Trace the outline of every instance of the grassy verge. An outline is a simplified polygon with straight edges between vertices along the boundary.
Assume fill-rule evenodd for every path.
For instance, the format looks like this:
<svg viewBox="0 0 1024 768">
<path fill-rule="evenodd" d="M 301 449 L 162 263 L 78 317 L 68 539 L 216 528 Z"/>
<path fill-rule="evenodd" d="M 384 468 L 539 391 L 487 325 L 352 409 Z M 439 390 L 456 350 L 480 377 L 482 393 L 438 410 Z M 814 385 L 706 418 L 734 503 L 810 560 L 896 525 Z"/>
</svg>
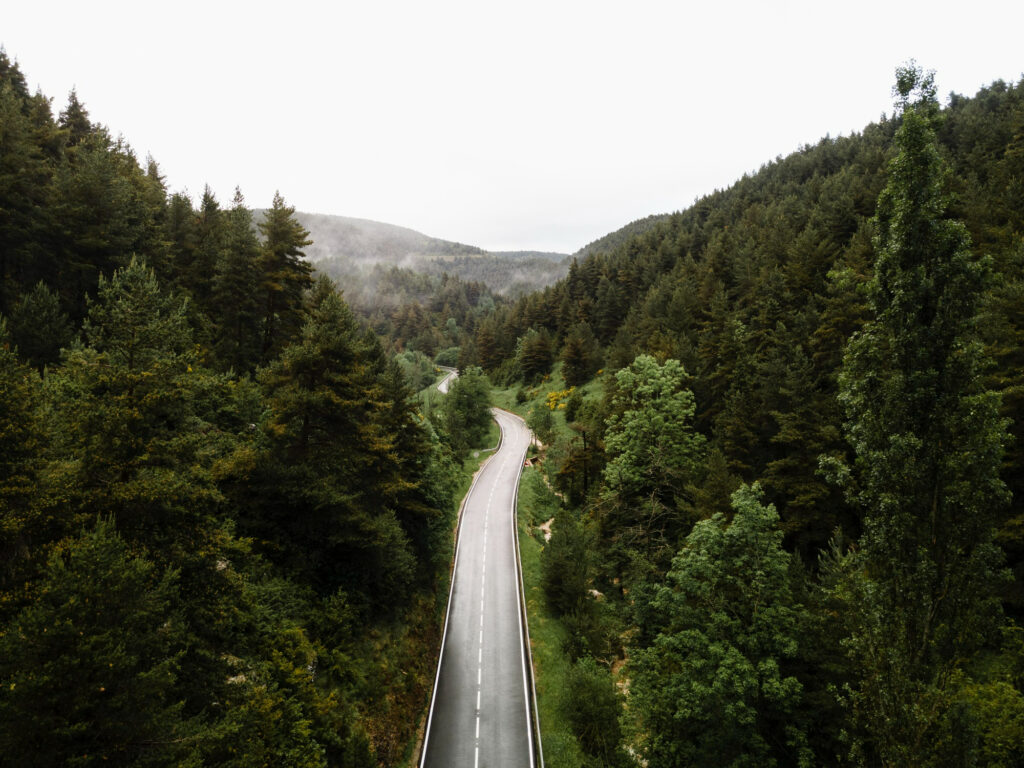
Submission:
<svg viewBox="0 0 1024 768">
<path fill-rule="evenodd" d="M 543 533 L 536 527 L 542 520 L 535 520 L 530 493 L 520 493 L 517 514 L 524 584 L 535 673 L 535 682 L 545 764 L 549 768 L 576 768 L 582 764 L 584 759 L 572 730 L 563 715 L 561 692 L 567 688 L 567 674 L 571 665 L 563 650 L 568 631 L 549 609 L 541 584 L 540 559 L 544 544 Z M 522 488 L 529 488 L 529 474 L 540 472 L 536 467 L 524 470 Z"/>
</svg>

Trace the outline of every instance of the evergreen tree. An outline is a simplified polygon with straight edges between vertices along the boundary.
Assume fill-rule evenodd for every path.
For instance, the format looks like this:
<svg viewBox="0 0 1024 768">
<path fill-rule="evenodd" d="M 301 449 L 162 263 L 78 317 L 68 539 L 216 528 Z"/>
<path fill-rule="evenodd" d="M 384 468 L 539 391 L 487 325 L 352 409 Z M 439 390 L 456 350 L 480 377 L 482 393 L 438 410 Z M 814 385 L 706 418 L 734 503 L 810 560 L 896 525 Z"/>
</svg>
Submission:
<svg viewBox="0 0 1024 768">
<path fill-rule="evenodd" d="M 546 334 L 530 328 L 524 336 L 520 338 L 518 345 L 517 361 L 520 373 L 524 381 L 528 383 L 534 383 L 550 372 L 553 361 L 553 356 L 550 341 Z"/>
<path fill-rule="evenodd" d="M 973 327 L 986 266 L 971 256 L 965 226 L 946 217 L 948 176 L 934 137 L 940 119 L 933 77 L 912 66 L 898 69 L 896 91 L 901 117 L 888 183 L 878 201 L 875 275 L 870 288 L 875 317 L 849 342 L 840 379 L 840 397 L 847 413 L 846 433 L 855 455 L 850 495 L 864 515 L 860 555 L 862 570 L 855 571 L 851 605 L 857 616 L 849 645 L 862 675 L 853 704 L 867 749 L 884 765 L 921 766 L 943 764 L 950 743 L 941 737 L 952 734 L 965 750 L 972 740 L 971 729 L 950 720 L 957 714 L 952 704 L 964 662 L 989 635 L 999 610 L 994 593 L 998 560 L 992 541 L 995 515 L 1008 496 L 998 475 L 1006 426 L 998 414 L 998 397 L 981 386 L 982 355 Z"/>
<path fill-rule="evenodd" d="M 486 436 L 491 423 L 490 408 L 491 404 L 490 385 L 482 370 L 474 366 L 461 371 L 459 376 L 451 382 L 448 393 L 443 402 L 443 418 L 444 430 L 450 439 L 453 450 L 457 456 L 462 456 L 471 448 L 480 446 Z"/>
<path fill-rule="evenodd" d="M 294 217 L 295 209 L 286 205 L 280 193 L 275 193 L 272 206 L 257 225 L 264 238 L 259 266 L 261 274 L 260 290 L 264 300 L 262 356 L 265 361 L 277 355 L 285 345 L 299 335 L 303 321 L 302 303 L 303 293 L 312 286 L 311 267 L 303 258 L 303 248 L 313 243 L 308 238 L 309 234 Z"/>
<path fill-rule="evenodd" d="M 194 746 L 173 694 L 182 626 L 172 607 L 178 593 L 174 572 L 159 573 L 152 562 L 132 554 L 108 522 L 99 522 L 93 530 L 62 542 L 52 555 L 38 589 L 38 598 L 13 618 L 0 640 L 0 765 L 40 765 L 187 765 Z"/>
<path fill-rule="evenodd" d="M 585 322 L 574 326 L 564 341 L 561 356 L 563 364 L 562 372 L 566 383 L 570 386 L 580 386 L 586 383 L 596 372 L 600 366 L 600 355 L 598 346 L 590 327 Z"/>
<path fill-rule="evenodd" d="M 66 145 L 70 147 L 78 147 L 95 129 L 89 118 L 89 114 L 84 105 L 79 101 L 76 89 L 72 89 L 68 96 L 68 103 L 64 110 L 60 112 L 58 123 L 60 127 L 65 133 Z"/>
<path fill-rule="evenodd" d="M 41 281 L 30 291 L 24 294 L 11 313 L 10 331 L 21 355 L 28 363 L 41 370 L 48 365 L 52 365 L 60 359 L 60 350 L 70 344 L 73 334 L 69 318 L 61 309 L 58 297 Z"/>
<path fill-rule="evenodd" d="M 189 291 L 193 300 L 204 313 L 211 315 L 215 309 L 212 299 L 212 289 L 219 259 L 226 246 L 227 237 L 225 215 L 208 184 L 204 189 L 198 213 L 196 232 L 197 239 L 193 262 L 189 276 Z"/>
<path fill-rule="evenodd" d="M 212 445 L 195 408 L 195 397 L 202 380 L 186 315 L 186 302 L 162 291 L 153 271 L 142 262 L 133 260 L 128 266 L 99 281 L 98 297 L 90 303 L 82 334 L 86 345 L 69 350 L 62 367 L 46 378 L 52 407 L 55 458 L 53 479 L 68 500 L 66 511 L 78 516 L 67 521 L 73 527 L 101 515 L 112 515 L 120 534 L 133 543 L 142 543 L 174 562 L 194 550 L 212 506 L 219 498 L 209 475 Z"/>
<path fill-rule="evenodd" d="M 260 306 L 257 293 L 260 249 L 252 225 L 252 212 L 246 207 L 240 190 L 236 189 L 233 205 L 226 215 L 227 221 L 223 247 L 217 257 L 213 280 L 211 312 L 215 322 L 215 349 L 217 362 L 222 369 L 233 369 L 239 373 L 253 372 L 259 360 L 261 339 L 259 334 Z"/>
<path fill-rule="evenodd" d="M 9 313 L 19 293 L 41 277 L 38 272 L 42 263 L 50 263 L 40 240 L 44 230 L 45 204 L 53 171 L 36 139 L 36 130 L 29 115 L 25 114 L 25 102 L 11 82 L 0 78 L 0 313 Z M 0 54 L 0 69 L 8 61 L 5 54 Z"/>
<path fill-rule="evenodd" d="M 342 298 L 331 292 L 311 313 L 300 342 L 289 346 L 259 377 L 269 406 L 260 450 L 242 449 L 227 481 L 241 511 L 241 531 L 254 537 L 266 556 L 327 595 L 342 587 L 375 611 L 405 600 L 416 566 L 409 539 L 399 522 L 392 485 L 400 471 L 396 447 L 398 437 L 387 430 L 391 405 L 385 393 L 379 347 L 365 336 Z"/>
<path fill-rule="evenodd" d="M 37 553 L 34 540 L 39 534 L 35 513 L 38 497 L 38 474 L 41 467 L 41 426 L 35 412 L 39 401 L 38 379 L 29 368 L 20 362 L 7 333 L 6 320 L 0 315 L 0 564 L 0 596 L 18 580 L 21 562 Z M 0 622 L 4 612 L 0 606 Z M 7 601 L 0 598 L 0 605 Z"/>
</svg>

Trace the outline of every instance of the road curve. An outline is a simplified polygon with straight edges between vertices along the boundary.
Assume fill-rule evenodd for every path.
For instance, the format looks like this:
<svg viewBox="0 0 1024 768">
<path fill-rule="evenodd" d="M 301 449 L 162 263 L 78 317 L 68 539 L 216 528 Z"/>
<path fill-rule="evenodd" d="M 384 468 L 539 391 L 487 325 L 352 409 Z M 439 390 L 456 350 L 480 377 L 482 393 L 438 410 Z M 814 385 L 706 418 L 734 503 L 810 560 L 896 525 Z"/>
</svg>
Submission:
<svg viewBox="0 0 1024 768">
<path fill-rule="evenodd" d="M 447 394 L 451 381 L 459 375 L 457 369 L 445 367 L 441 367 L 442 370 L 448 371 L 448 375 L 437 384 L 437 390 L 443 394 Z"/>
<path fill-rule="evenodd" d="M 522 420 L 506 411 L 492 410 L 503 434 L 499 448 L 481 469 L 465 500 L 460 524 L 448 610 L 436 680 L 420 762 L 421 768 L 526 768 L 535 766 L 532 707 L 532 679 L 526 654 L 527 640 L 522 617 L 514 500 L 531 434 Z"/>
</svg>

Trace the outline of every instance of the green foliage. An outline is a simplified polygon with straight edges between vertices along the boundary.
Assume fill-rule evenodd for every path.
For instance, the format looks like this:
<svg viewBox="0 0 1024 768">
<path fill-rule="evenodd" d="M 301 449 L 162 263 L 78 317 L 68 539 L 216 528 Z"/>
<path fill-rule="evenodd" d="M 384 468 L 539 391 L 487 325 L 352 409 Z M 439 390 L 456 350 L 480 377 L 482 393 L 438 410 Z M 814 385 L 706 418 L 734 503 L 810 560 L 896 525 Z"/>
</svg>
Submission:
<svg viewBox="0 0 1024 768">
<path fill-rule="evenodd" d="M 807 618 L 805 609 L 796 601 L 789 579 L 790 556 L 784 551 L 775 508 L 762 505 L 758 488 L 743 487 L 733 495 L 734 518 L 730 524 L 721 514 L 696 524 L 669 570 L 666 585 L 658 588 L 654 600 L 658 630 L 652 645 L 635 653 L 631 703 L 643 726 L 644 756 L 652 768 L 685 764 L 732 766 L 813 764 L 798 715 L 803 686 L 786 668 L 796 655 Z"/>
<path fill-rule="evenodd" d="M 580 323 L 571 329 L 563 344 L 561 356 L 563 364 L 563 375 L 567 384 L 571 386 L 580 386 L 586 383 L 595 373 L 600 366 L 601 362 L 599 347 L 592 331 L 587 323 Z"/>
<path fill-rule="evenodd" d="M 662 366 L 651 356 L 641 355 L 630 366 L 615 373 L 617 389 L 612 397 L 612 414 L 608 417 L 604 440 L 609 463 L 605 467 L 601 526 L 606 539 L 642 553 L 648 557 L 661 557 L 675 548 L 679 536 L 686 533 L 687 517 L 682 507 L 686 487 L 695 477 L 702 459 L 705 439 L 693 429 L 691 421 L 696 407 L 692 392 L 685 387 L 687 375 L 678 360 L 668 360 Z"/>
<path fill-rule="evenodd" d="M 550 607 L 561 617 L 578 610 L 587 601 L 592 569 L 590 543 L 582 523 L 568 510 L 562 510 L 553 519 L 551 538 L 544 549 L 541 562 L 541 581 Z"/>
<path fill-rule="evenodd" d="M 214 256 L 212 292 L 210 314 L 216 324 L 214 348 L 221 367 L 243 373 L 253 371 L 260 357 L 259 334 L 261 317 L 258 290 L 260 282 L 260 247 L 254 232 L 252 214 L 246 207 L 240 190 L 236 190 L 232 208 L 226 214 L 226 222 L 221 249 Z"/>
<path fill-rule="evenodd" d="M 587 757 L 586 766 L 602 767 L 623 766 L 630 764 L 620 747 L 622 736 L 619 720 L 622 709 L 622 697 L 607 669 L 601 667 L 591 658 L 584 658 L 576 662 L 569 671 L 563 703 L 566 718 Z"/>
<path fill-rule="evenodd" d="M 935 714 L 949 708 L 956 695 L 958 669 L 992 632 L 998 611 L 995 590 L 999 557 L 992 543 L 997 510 L 1009 497 L 999 474 L 1006 425 L 999 415 L 998 397 L 981 386 L 982 353 L 973 328 L 984 277 L 984 265 L 970 254 L 968 233 L 961 223 L 946 218 L 948 176 L 934 139 L 939 114 L 932 77 L 910 67 L 898 71 L 897 93 L 902 115 L 889 181 L 878 202 L 875 276 L 870 288 L 875 317 L 849 344 L 840 381 L 840 399 L 847 413 L 846 433 L 856 456 L 850 494 L 863 511 L 862 568 L 853 576 L 855 623 L 850 646 L 862 674 L 853 704 L 872 750 L 887 764 L 931 765 L 943 759 L 933 748 L 951 749 L 940 737 L 951 725 Z M 969 750 L 970 730 L 960 726 L 958 750 Z"/>
<path fill-rule="evenodd" d="M 55 364 L 60 359 L 60 351 L 71 343 L 73 335 L 70 319 L 61 308 L 58 298 L 41 280 L 31 291 L 23 295 L 12 311 L 10 321 L 10 333 L 23 359 L 40 370 L 46 366 Z"/>
<path fill-rule="evenodd" d="M 31 556 L 31 544 L 38 525 L 36 495 L 42 452 L 39 423 L 35 412 L 41 396 L 38 380 L 31 370 L 21 363 L 10 343 L 5 319 L 0 316 L 0 559 L 5 565 L 0 571 L 0 586 L 6 585 L 18 569 L 18 563 Z"/>
<path fill-rule="evenodd" d="M 406 382 L 410 389 L 414 391 L 419 391 L 433 384 L 437 379 L 437 368 L 430 358 L 421 352 L 409 350 L 394 357 L 394 359 L 401 369 Z"/>
<path fill-rule="evenodd" d="M 302 303 L 303 292 L 312 285 L 310 265 L 302 259 L 304 248 L 311 244 L 306 230 L 296 221 L 294 208 L 287 206 L 279 192 L 275 193 L 272 208 L 266 211 L 264 219 L 257 224 L 264 238 L 259 259 L 260 284 L 259 289 L 263 299 L 263 334 L 262 353 L 264 361 L 272 359 L 290 341 L 298 336 L 303 324 Z"/>
<path fill-rule="evenodd" d="M 186 194 L 170 194 L 153 158 L 141 168 L 129 146 L 94 124 L 75 93 L 57 120 L 43 95 L 29 95 L 18 68 L 0 50 L 0 313 L 0 431 L 0 764 L 81 765 L 371 766 L 396 764 L 408 748 L 430 684 L 454 526 L 454 466 L 449 449 L 416 409 L 401 370 L 325 281 L 313 286 L 302 252 L 308 238 L 280 196 L 258 227 L 239 192 L 226 211 L 207 188 L 196 211 Z M 392 284 L 412 285 L 423 310 L 397 311 L 415 321 L 417 344 L 460 346 L 495 302 L 480 286 L 398 271 Z"/>
<path fill-rule="evenodd" d="M 459 376 L 450 383 L 448 394 L 443 403 L 442 410 L 444 427 L 456 455 L 463 455 L 473 446 L 479 445 L 487 433 L 491 422 L 490 409 L 491 405 L 490 384 L 480 367 L 473 366 L 460 372 Z"/>
<path fill-rule="evenodd" d="M 439 366 L 450 367 L 457 367 L 459 355 L 459 347 L 450 347 L 440 350 L 436 355 L 434 359 L 435 363 Z"/>
<path fill-rule="evenodd" d="M 50 558 L 33 603 L 15 616 L 0 638 L 0 753 L 4 764 L 15 765 L 27 759 L 41 765 L 195 765 L 195 743 L 172 690 L 180 661 L 177 652 L 183 627 L 173 608 L 178 589 L 174 572 L 159 573 L 151 561 L 132 555 L 108 522 L 99 522 L 94 529 L 61 543 Z"/>
<path fill-rule="evenodd" d="M 535 383 L 550 372 L 553 361 L 553 356 L 550 341 L 546 335 L 531 329 L 524 337 L 519 340 L 516 361 L 518 369 L 524 381 L 528 383 Z"/>
<path fill-rule="evenodd" d="M 257 539 L 269 557 L 330 593 L 342 585 L 367 598 L 372 595 L 384 605 L 405 600 L 416 565 L 408 538 L 396 516 L 393 485 L 401 482 L 401 466 L 393 459 L 396 436 L 386 429 L 389 403 L 383 390 L 383 361 L 378 344 L 363 335 L 350 311 L 337 295 L 331 293 L 313 311 L 303 331 L 302 342 L 291 346 L 260 375 L 269 407 L 262 450 L 254 456 L 244 451 L 235 470 L 237 498 L 246 500 L 242 529 Z"/>
<path fill-rule="evenodd" d="M 539 440 L 544 443 L 548 443 L 552 441 L 554 426 L 554 420 L 552 414 L 552 409 L 545 404 L 536 404 L 530 411 L 526 420 L 529 427 Z"/>
</svg>

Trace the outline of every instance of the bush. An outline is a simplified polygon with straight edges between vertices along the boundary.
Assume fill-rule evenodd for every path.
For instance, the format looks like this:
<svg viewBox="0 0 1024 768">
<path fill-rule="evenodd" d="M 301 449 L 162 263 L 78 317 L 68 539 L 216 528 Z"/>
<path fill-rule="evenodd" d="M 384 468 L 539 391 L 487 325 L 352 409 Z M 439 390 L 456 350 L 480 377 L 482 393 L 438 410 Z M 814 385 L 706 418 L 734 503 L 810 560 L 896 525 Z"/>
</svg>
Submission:
<svg viewBox="0 0 1024 768">
<path fill-rule="evenodd" d="M 592 658 L 583 658 L 574 664 L 568 675 L 563 704 L 564 714 L 584 753 L 595 760 L 587 764 L 606 766 L 618 766 L 626 764 L 620 747 L 621 737 L 620 715 L 622 711 L 621 696 L 609 671 L 601 666 Z"/>
<path fill-rule="evenodd" d="M 457 367 L 460 350 L 460 347 L 456 346 L 444 349 L 438 352 L 434 359 L 435 363 L 440 366 L 451 367 Z"/>
</svg>

